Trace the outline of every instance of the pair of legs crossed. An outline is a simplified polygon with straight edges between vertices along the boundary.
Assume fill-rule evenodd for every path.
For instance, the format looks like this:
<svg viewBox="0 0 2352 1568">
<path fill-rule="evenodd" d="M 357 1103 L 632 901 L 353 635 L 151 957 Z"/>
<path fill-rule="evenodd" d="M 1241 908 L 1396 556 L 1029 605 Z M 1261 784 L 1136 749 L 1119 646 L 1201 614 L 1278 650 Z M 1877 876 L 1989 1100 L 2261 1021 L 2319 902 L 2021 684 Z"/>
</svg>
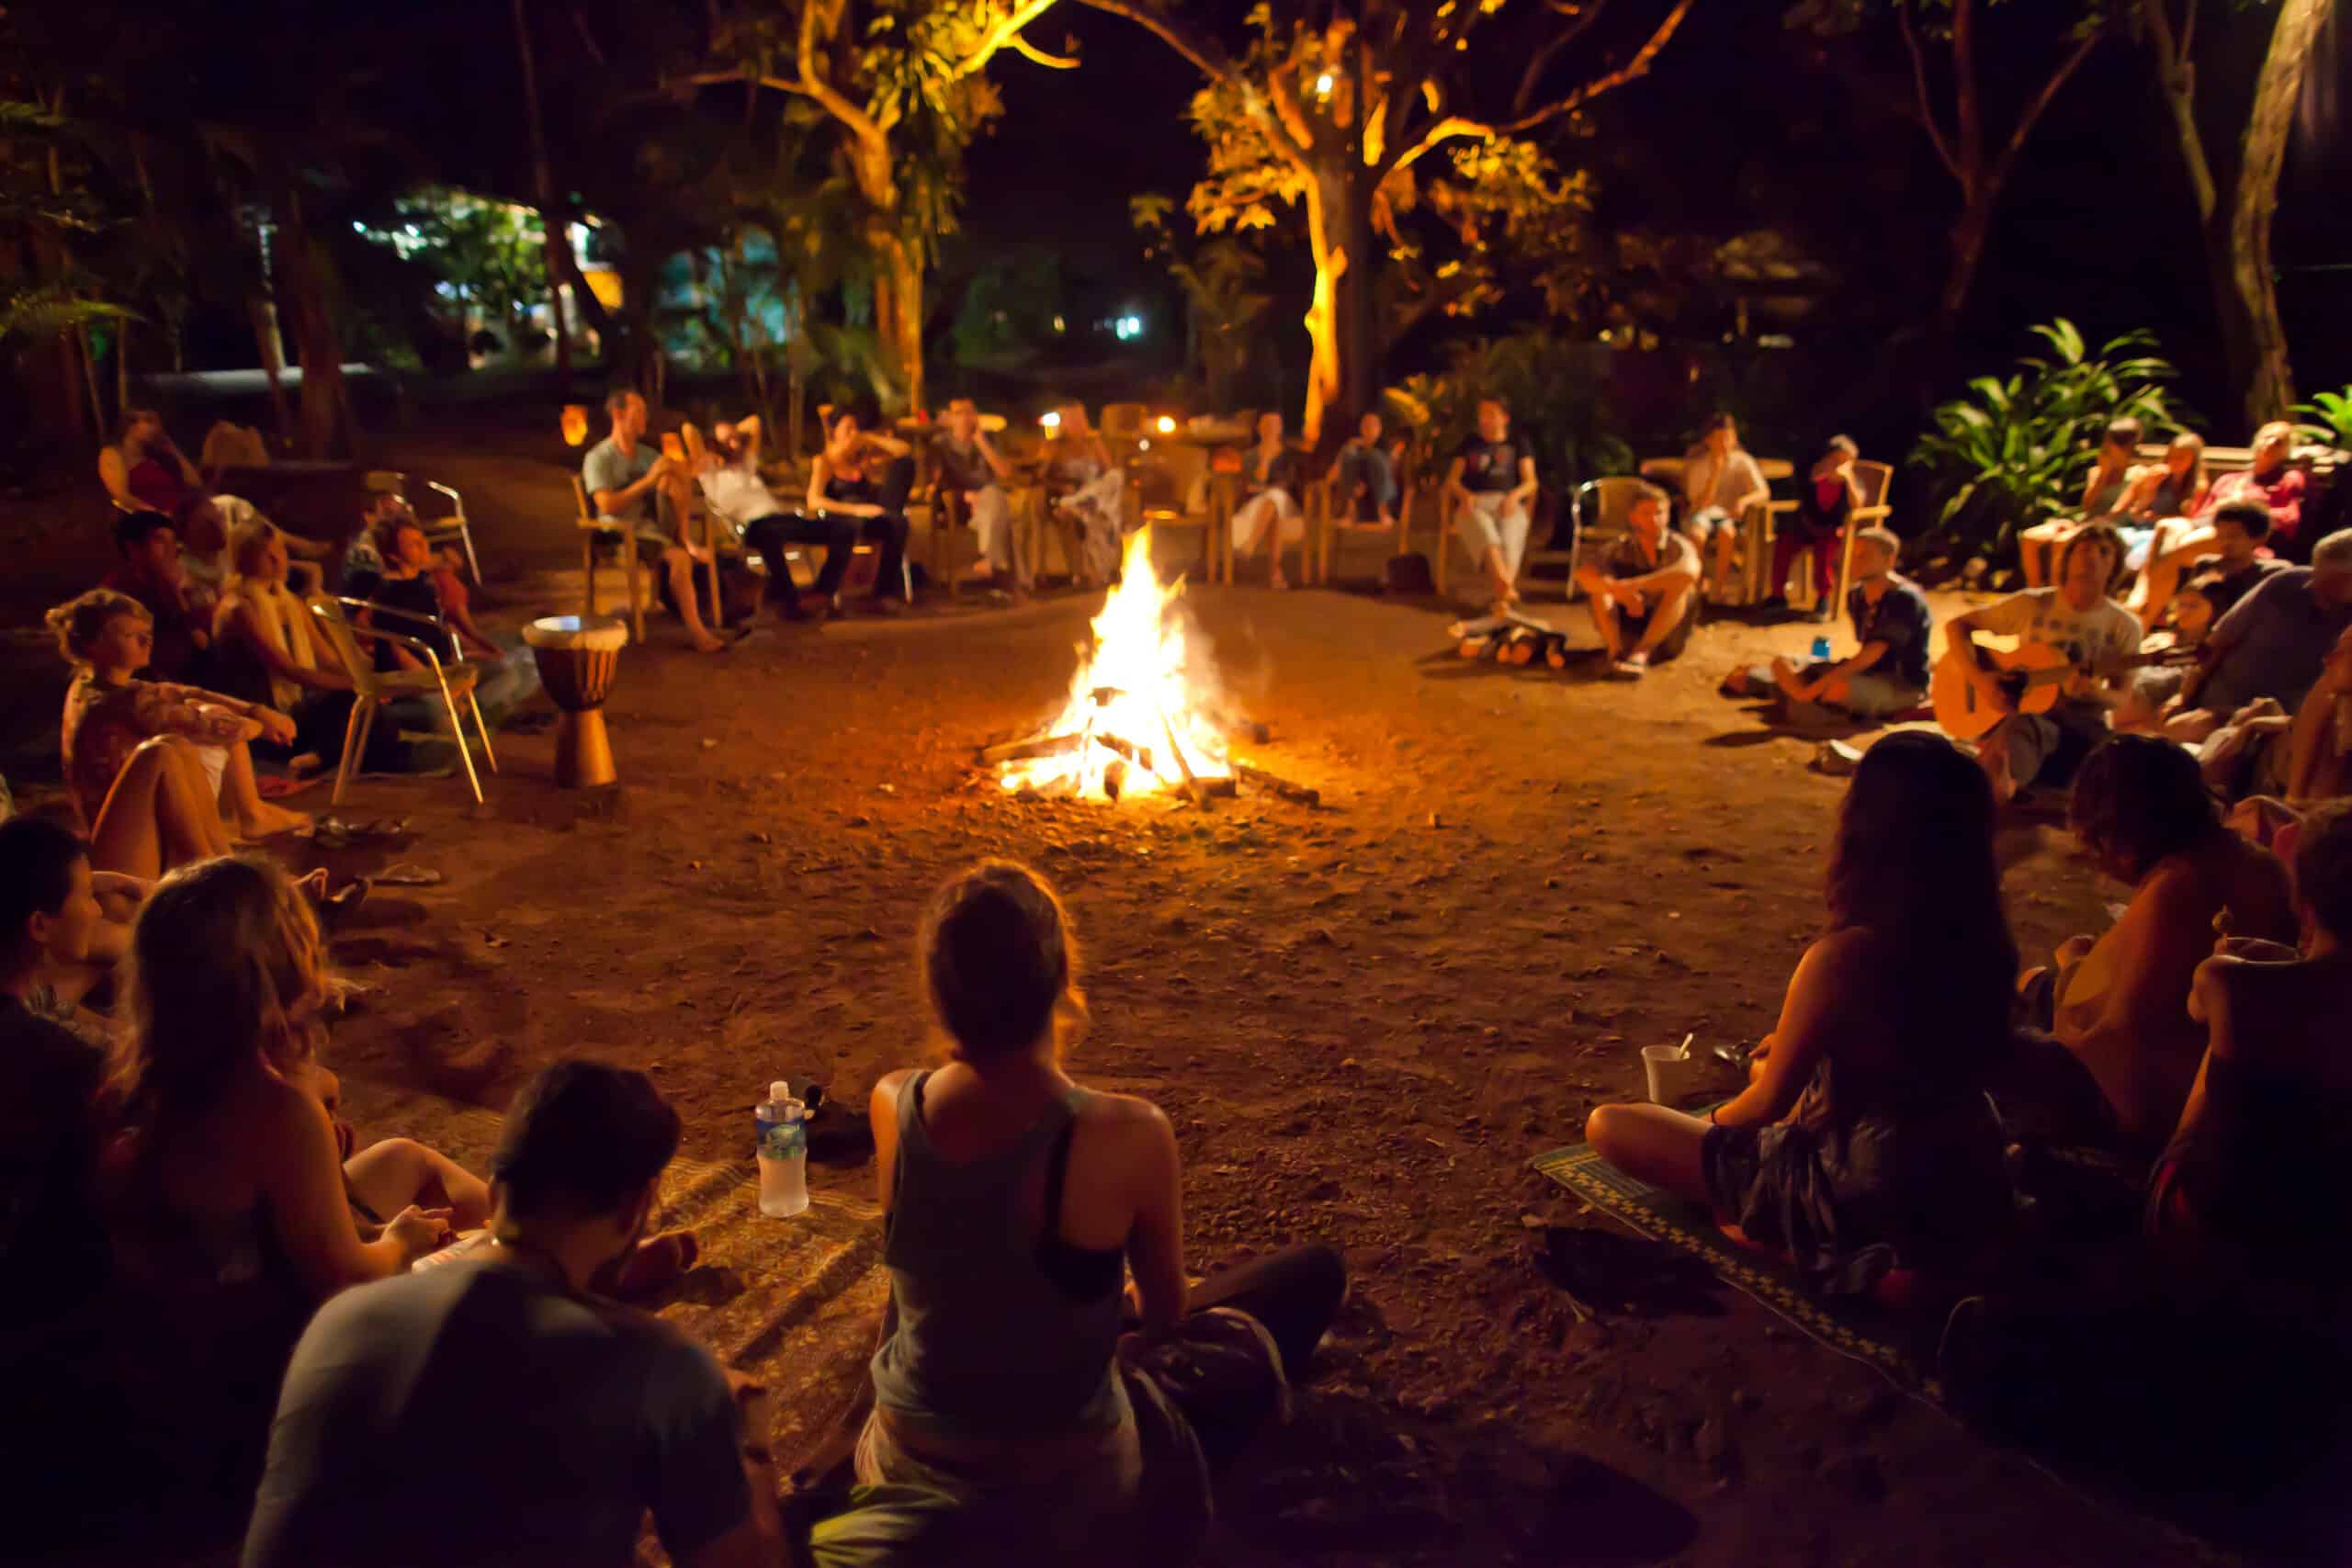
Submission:
<svg viewBox="0 0 2352 1568">
<path fill-rule="evenodd" d="M 1284 490 L 1272 487 L 1259 492 L 1236 510 L 1231 522 L 1234 551 L 1240 556 L 1253 555 L 1261 544 L 1271 539 L 1271 584 L 1277 589 L 1290 586 L 1282 570 L 1282 552 L 1295 546 L 1300 550 L 1301 576 L 1306 575 L 1306 521 L 1294 498 Z"/>
<path fill-rule="evenodd" d="M 795 545 L 820 547 L 825 555 L 812 589 L 822 605 L 830 607 L 847 569 L 861 531 L 855 518 L 793 513 L 778 513 L 756 520 L 743 529 L 746 547 L 760 556 L 766 569 L 764 602 L 769 613 L 786 620 L 798 620 L 807 617 L 786 559 L 786 547 Z"/>
<path fill-rule="evenodd" d="M 1524 558 L 1531 525 L 1528 511 L 1506 491 L 1471 491 L 1460 508 L 1455 518 L 1456 533 L 1487 575 L 1494 604 L 1504 606 L 1520 599 L 1515 585 Z"/>
<path fill-rule="evenodd" d="M 1025 592 L 1033 586 L 1029 565 L 1017 555 L 1011 500 L 1001 485 L 989 484 L 970 493 L 969 518 L 976 534 L 980 559 L 974 575 L 982 583 L 1010 582 L 1015 592 Z"/>
<path fill-rule="evenodd" d="M 268 804 L 260 797 L 246 744 L 229 746 L 216 792 L 197 745 L 182 738 L 167 736 L 149 739 L 133 752 L 112 785 L 91 828 L 90 857 L 93 867 L 153 880 L 176 866 L 232 852 L 237 842 L 282 833 L 308 825 L 309 817 Z"/>
<path fill-rule="evenodd" d="M 1588 605 L 1608 658 L 1614 664 L 1660 662 L 1676 658 L 1687 647 L 1695 619 L 1696 584 L 1685 584 L 1647 607 L 1644 615 L 1633 615 L 1612 599 L 1600 595 L 1588 595 Z"/>
</svg>

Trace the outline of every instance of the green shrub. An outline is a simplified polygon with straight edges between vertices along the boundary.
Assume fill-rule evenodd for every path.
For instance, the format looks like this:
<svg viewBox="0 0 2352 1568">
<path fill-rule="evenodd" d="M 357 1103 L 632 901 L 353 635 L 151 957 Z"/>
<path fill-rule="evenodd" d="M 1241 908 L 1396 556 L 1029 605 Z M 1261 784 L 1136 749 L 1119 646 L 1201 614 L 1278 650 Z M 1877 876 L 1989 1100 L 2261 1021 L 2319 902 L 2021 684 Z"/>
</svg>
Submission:
<svg viewBox="0 0 2352 1568">
<path fill-rule="evenodd" d="M 1609 349 L 1531 331 L 1501 339 L 1478 339 L 1452 347 L 1443 375 L 1412 377 L 1384 393 L 1383 412 L 1391 427 L 1407 436 L 1409 460 L 1424 489 L 1432 491 L 1453 451 L 1476 431 L 1477 400 L 1495 395 L 1509 404 L 1514 434 L 1526 442 L 1536 462 L 1538 483 L 1564 501 L 1573 488 L 1589 479 L 1634 471 L 1634 453 L 1620 432 L 1606 384 Z"/>
<path fill-rule="evenodd" d="M 2340 392 L 2322 392 L 2315 394 L 2312 401 L 2298 406 L 2295 412 L 2305 418 L 2304 430 L 2317 434 L 2326 444 L 2341 450 L 2352 451 L 2352 386 L 2347 386 Z"/>
<path fill-rule="evenodd" d="M 1964 551 L 1999 555 L 2012 550 L 2018 532 L 2073 511 L 2080 498 L 2090 457 L 2109 422 L 2130 416 L 2142 422 L 2149 440 L 2163 440 L 2181 426 L 2164 388 L 2177 375 L 2148 332 L 2131 332 L 2109 342 L 2093 358 L 2074 324 L 2062 318 L 2031 330 L 2053 350 L 2050 358 L 2024 357 L 2009 378 L 1979 377 L 1969 383 L 1970 395 L 1945 402 L 1933 411 L 1934 430 L 1917 442 L 1909 462 L 1928 474 L 1936 519 L 1926 536 Z"/>
</svg>

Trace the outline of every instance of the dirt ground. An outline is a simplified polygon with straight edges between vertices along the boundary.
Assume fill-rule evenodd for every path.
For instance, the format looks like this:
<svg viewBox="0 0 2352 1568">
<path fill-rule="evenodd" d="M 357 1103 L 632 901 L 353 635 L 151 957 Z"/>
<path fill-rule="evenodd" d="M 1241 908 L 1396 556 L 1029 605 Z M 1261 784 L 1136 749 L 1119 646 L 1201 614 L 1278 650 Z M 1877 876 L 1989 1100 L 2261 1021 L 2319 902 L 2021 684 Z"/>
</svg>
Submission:
<svg viewBox="0 0 2352 1568">
<path fill-rule="evenodd" d="M 1753 1040 L 1770 1027 L 1784 979 L 1820 919 L 1819 872 L 1839 782 L 1808 772 L 1809 743 L 1771 735 L 1713 688 L 1734 660 L 1804 646 L 1815 627 L 1703 627 L 1687 656 L 1634 688 L 1441 656 L 1444 612 L 1363 594 L 1243 586 L 1189 593 L 1239 705 L 1274 734 L 1241 755 L 1323 793 L 1319 809 L 1250 795 L 1216 807 L 1019 803 L 975 783 L 972 749 L 1059 705 L 1092 601 L 1049 600 L 1022 611 L 854 621 L 699 659 L 666 618 L 625 655 L 607 711 L 624 787 L 606 803 L 554 789 L 547 733 L 502 736 L 488 807 L 474 810 L 459 780 L 367 780 L 340 815 L 409 817 L 412 836 L 393 851 L 342 852 L 345 870 L 413 859 L 446 873 L 445 887 L 377 895 L 336 940 L 338 960 L 384 992 L 338 1029 L 332 1065 L 346 1076 L 496 1110 L 533 1069 L 563 1053 L 595 1052 L 652 1070 L 685 1120 L 690 1157 L 741 1160 L 760 1086 L 786 1073 L 814 1076 L 854 1104 L 882 1072 L 925 1055 L 910 945 L 921 900 L 945 875 L 982 855 L 1026 860 L 1061 886 L 1081 932 L 1092 1025 L 1069 1062 L 1082 1080 L 1157 1100 L 1181 1136 L 1193 1268 L 1301 1239 L 1345 1249 L 1353 1298 L 1300 1415 L 1225 1492 L 1216 1562 L 1943 1564 L 2189 1562 L 2208 1554 L 1994 1448 L 1724 1287 L 1707 1313 L 1580 1323 L 1532 1263 L 1544 1224 L 1602 1223 L 1526 1168 L 1532 1154 L 1577 1139 L 1593 1104 L 1641 1094 L 1639 1044 Z M 436 447 L 404 458 L 467 490 L 497 622 L 573 604 L 571 503 L 553 462 Z M 2107 890 L 2052 843 L 2011 873 L 2011 910 L 2029 951 L 2095 924 Z M 1189 562 L 1200 536 L 1187 529 L 1159 541 L 1165 569 Z M 865 1168 L 813 1172 L 820 1186 L 869 1190 Z M 1340 572 L 1368 578 L 1381 546 L 1365 542 Z"/>
</svg>

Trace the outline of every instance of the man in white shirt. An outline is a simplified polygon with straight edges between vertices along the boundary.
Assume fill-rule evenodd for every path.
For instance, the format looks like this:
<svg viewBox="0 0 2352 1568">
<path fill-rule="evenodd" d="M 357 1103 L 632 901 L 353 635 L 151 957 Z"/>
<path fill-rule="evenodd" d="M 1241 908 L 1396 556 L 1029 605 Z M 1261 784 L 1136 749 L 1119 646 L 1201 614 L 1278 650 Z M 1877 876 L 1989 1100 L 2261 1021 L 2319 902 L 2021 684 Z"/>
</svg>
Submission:
<svg viewBox="0 0 2352 1568">
<path fill-rule="evenodd" d="M 764 483 L 757 468 L 763 426 L 755 415 L 718 424 L 695 474 L 708 507 L 745 547 L 760 556 L 767 570 L 765 600 L 773 615 L 788 621 L 809 619 L 792 580 L 785 547 L 791 544 L 820 545 L 826 550 L 815 584 L 820 619 L 829 615 L 856 541 L 855 521 L 841 517 L 809 517 L 790 507 Z"/>
<path fill-rule="evenodd" d="M 1739 445 L 1736 423 L 1730 413 L 1719 412 L 1710 417 L 1700 445 L 1686 455 L 1684 469 L 1685 529 L 1706 561 L 1706 581 L 1710 593 L 1722 597 L 1732 579 L 1740 525 L 1750 506 L 1770 500 L 1769 484 L 1755 458 Z"/>
<path fill-rule="evenodd" d="M 2120 537 L 2111 525 L 2093 523 L 2078 531 L 2063 547 L 2059 586 L 2028 589 L 1997 603 L 1959 615 L 1946 625 L 1951 656 L 1965 659 L 1984 701 L 2007 716 L 1979 744 L 1979 756 L 1998 800 L 2005 803 L 2019 789 L 2038 784 L 2055 788 L 2068 783 L 2083 760 L 2110 731 L 2110 712 L 2123 701 L 2129 682 L 2121 662 L 2138 652 L 2142 636 L 2139 619 L 2106 593 L 2124 555 Z M 2051 710 L 2040 715 L 2019 714 L 1974 639 L 1979 631 L 2059 649 L 2077 670 Z"/>
</svg>

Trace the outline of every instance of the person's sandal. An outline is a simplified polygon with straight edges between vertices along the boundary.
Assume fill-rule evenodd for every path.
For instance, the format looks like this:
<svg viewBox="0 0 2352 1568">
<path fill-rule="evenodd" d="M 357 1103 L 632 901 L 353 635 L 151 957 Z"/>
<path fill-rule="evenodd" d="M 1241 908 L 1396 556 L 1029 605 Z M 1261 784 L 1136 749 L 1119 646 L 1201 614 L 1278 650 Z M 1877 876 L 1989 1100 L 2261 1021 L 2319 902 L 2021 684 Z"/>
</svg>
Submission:
<svg viewBox="0 0 2352 1568">
<path fill-rule="evenodd" d="M 1642 679 L 1647 673 L 1648 664 L 1647 656 L 1638 653 L 1631 653 L 1618 660 L 1611 665 L 1611 673 L 1615 678 L 1631 681 Z"/>
</svg>

